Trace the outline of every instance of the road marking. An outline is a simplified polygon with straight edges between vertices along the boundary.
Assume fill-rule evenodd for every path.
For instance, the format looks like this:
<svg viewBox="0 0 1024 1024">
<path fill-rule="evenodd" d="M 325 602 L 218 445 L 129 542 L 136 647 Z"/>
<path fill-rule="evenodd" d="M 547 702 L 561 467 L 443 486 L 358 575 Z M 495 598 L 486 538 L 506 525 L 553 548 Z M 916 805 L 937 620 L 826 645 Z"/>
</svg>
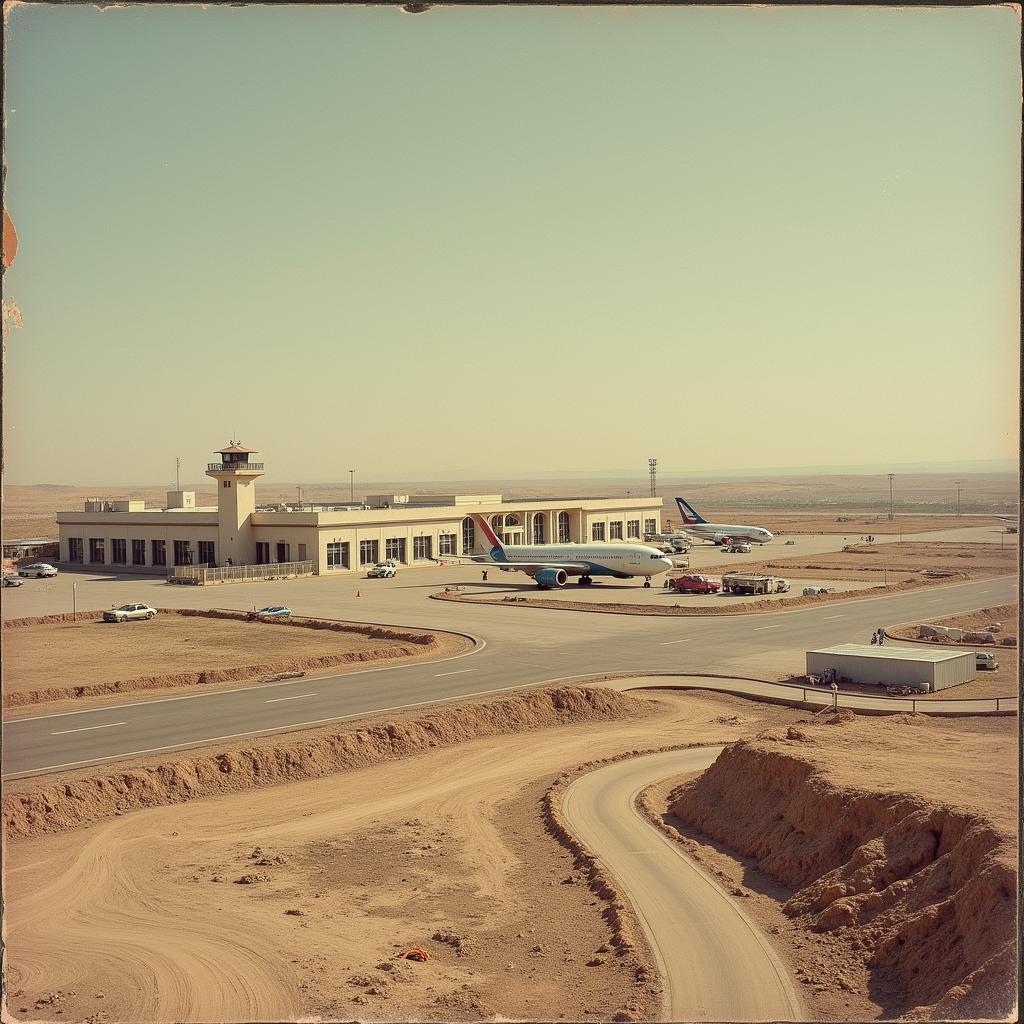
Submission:
<svg viewBox="0 0 1024 1024">
<path fill-rule="evenodd" d="M 52 732 L 51 735 L 60 735 L 107 728 L 126 725 L 126 722 L 120 722 L 118 723 L 110 723 L 102 725 Z"/>
<path fill-rule="evenodd" d="M 988 590 L 985 591 L 980 591 L 978 595 L 983 596 L 990 594 L 992 592 Z"/>
<path fill-rule="evenodd" d="M 765 626 L 759 627 L 755 627 L 755 631 L 771 629 L 777 628 L 781 628 L 782 624 L 776 624 L 774 625 Z"/>
<path fill-rule="evenodd" d="M 462 674 L 476 671 L 476 668 L 468 668 L 470 669 L 465 669 L 447 672 L 443 673 L 435 674 L 435 677 L 449 676 L 457 674 Z"/>
<path fill-rule="evenodd" d="M 319 695 L 316 693 L 308 693 L 304 694 L 266 700 L 263 703 L 271 703 L 294 700 Z"/>
<path fill-rule="evenodd" d="M 671 641 L 661 643 L 661 645 L 669 645 L 683 643 L 688 642 L 693 638 L 686 638 L 682 639 Z"/>
<path fill-rule="evenodd" d="M 846 617 L 842 614 L 839 614 L 835 615 L 822 617 L 827 620 L 830 619 L 835 619 L 843 617 Z"/>
</svg>

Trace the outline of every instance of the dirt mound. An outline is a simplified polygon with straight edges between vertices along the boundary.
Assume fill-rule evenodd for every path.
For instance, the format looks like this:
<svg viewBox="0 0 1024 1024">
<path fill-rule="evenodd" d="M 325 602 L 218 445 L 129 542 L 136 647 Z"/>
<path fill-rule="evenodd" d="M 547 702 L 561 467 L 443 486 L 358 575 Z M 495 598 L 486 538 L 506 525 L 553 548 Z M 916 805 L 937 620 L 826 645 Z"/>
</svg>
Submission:
<svg viewBox="0 0 1024 1024">
<path fill-rule="evenodd" d="M 494 701 L 442 707 L 411 722 L 383 722 L 309 740 L 300 734 L 282 737 L 279 743 L 247 748 L 233 747 L 216 753 L 196 754 L 143 769 L 116 772 L 98 766 L 95 775 L 18 794 L 18 783 L 8 785 L 2 804 L 4 835 L 8 839 L 65 831 L 140 808 L 174 804 L 223 793 L 330 775 L 488 736 L 523 732 L 553 726 L 630 718 L 646 712 L 646 702 L 609 689 L 569 686 L 532 691 Z"/>
<path fill-rule="evenodd" d="M 895 1014 L 931 1018 L 1005 1017 L 1013 1010 L 1015 985 L 1016 814 L 1013 747 L 998 752 L 991 737 L 961 735 L 920 715 L 902 715 L 883 721 L 837 721 L 801 725 L 798 736 L 767 734 L 729 746 L 703 776 L 678 788 L 670 797 L 672 813 L 710 836 L 759 861 L 759 868 L 795 891 L 783 908 L 812 931 L 832 933 L 870 969 L 876 998 Z M 1003 770 L 989 767 L 1002 756 Z M 953 749 L 959 764 L 949 764 Z"/>
</svg>

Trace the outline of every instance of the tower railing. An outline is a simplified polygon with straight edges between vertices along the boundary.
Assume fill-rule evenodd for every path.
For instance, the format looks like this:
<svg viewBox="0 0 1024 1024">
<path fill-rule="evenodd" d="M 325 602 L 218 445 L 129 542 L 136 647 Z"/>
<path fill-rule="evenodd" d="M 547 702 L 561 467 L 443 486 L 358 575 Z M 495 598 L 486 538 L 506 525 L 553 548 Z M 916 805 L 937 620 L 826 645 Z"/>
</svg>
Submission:
<svg viewBox="0 0 1024 1024">
<path fill-rule="evenodd" d="M 264 471 L 264 464 L 260 463 L 244 462 L 234 462 L 232 463 L 212 463 L 208 464 L 208 472 L 215 472 L 241 470 L 246 471 Z"/>
</svg>

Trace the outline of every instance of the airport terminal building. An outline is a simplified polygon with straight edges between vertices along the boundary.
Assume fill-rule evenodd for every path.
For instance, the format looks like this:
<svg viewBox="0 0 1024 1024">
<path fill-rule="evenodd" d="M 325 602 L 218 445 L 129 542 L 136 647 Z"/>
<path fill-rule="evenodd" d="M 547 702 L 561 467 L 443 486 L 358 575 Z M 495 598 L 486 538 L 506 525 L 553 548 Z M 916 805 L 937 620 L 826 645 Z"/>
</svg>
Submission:
<svg viewBox="0 0 1024 1024">
<path fill-rule="evenodd" d="M 302 571 L 320 574 L 362 570 L 388 557 L 403 565 L 427 564 L 484 550 L 469 512 L 484 516 L 501 540 L 508 544 L 642 541 L 643 535 L 661 532 L 661 499 L 656 497 L 535 499 L 504 500 L 500 494 L 369 495 L 364 505 L 301 503 L 261 506 L 256 499 L 256 480 L 264 474 L 264 464 L 251 459 L 257 453 L 233 443 L 215 453 L 220 461 L 208 464 L 207 475 L 218 482 L 217 507 L 196 507 L 194 491 L 169 491 L 165 508 L 146 508 L 143 500 L 87 498 L 83 511 L 57 513 L 61 564 L 66 567 L 172 575 L 176 568 L 241 566 L 309 563 Z"/>
</svg>

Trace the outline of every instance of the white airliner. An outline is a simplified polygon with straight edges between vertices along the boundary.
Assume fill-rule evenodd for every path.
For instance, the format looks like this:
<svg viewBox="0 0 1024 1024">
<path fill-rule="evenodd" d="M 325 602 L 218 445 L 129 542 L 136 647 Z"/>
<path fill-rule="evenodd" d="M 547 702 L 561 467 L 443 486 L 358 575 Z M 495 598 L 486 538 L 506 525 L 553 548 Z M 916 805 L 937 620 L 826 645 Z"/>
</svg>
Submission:
<svg viewBox="0 0 1024 1024">
<path fill-rule="evenodd" d="M 650 587 L 651 577 L 673 568 L 672 560 L 653 548 L 645 545 L 600 543 L 527 545 L 504 545 L 496 536 L 484 518 L 477 514 L 471 514 L 471 518 L 489 546 L 487 554 L 465 556 L 479 563 L 492 565 L 505 571 L 514 569 L 528 573 L 540 589 L 564 587 L 569 576 L 576 576 L 579 584 L 590 585 L 594 576 L 609 576 L 620 579 L 643 576 L 645 587 Z"/>
<path fill-rule="evenodd" d="M 716 544 L 722 544 L 732 540 L 739 540 L 761 544 L 769 542 L 773 539 L 773 534 L 766 529 L 754 526 L 730 524 L 709 523 L 700 516 L 684 498 L 676 497 L 676 502 L 682 516 L 686 532 L 693 537 L 710 541 Z"/>
</svg>

